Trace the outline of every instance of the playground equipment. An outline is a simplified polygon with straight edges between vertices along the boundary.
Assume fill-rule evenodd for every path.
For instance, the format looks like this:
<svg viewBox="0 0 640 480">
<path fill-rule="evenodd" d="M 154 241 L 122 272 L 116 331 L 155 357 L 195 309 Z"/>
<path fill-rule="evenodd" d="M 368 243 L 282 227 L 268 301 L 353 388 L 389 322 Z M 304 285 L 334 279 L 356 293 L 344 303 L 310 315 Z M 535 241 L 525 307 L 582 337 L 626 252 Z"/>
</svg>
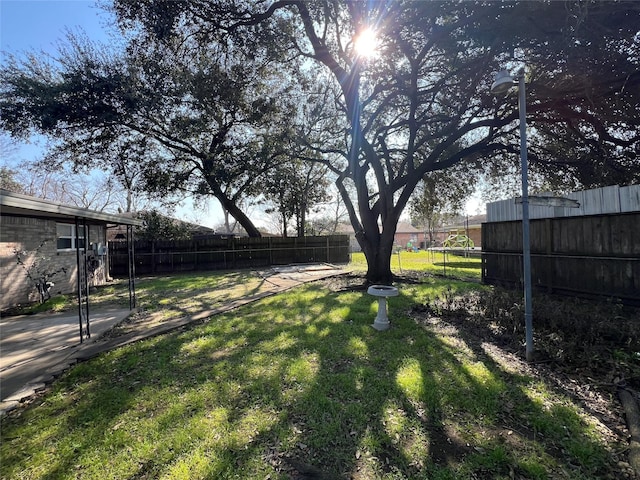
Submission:
<svg viewBox="0 0 640 480">
<path fill-rule="evenodd" d="M 455 230 L 451 230 L 446 239 L 442 242 L 442 246 L 446 248 L 475 248 L 474 242 L 463 231 Z"/>
<path fill-rule="evenodd" d="M 407 244 L 406 249 L 407 252 L 418 252 L 419 250 L 419 248 L 413 245 L 413 244 L 410 240 Z"/>
</svg>

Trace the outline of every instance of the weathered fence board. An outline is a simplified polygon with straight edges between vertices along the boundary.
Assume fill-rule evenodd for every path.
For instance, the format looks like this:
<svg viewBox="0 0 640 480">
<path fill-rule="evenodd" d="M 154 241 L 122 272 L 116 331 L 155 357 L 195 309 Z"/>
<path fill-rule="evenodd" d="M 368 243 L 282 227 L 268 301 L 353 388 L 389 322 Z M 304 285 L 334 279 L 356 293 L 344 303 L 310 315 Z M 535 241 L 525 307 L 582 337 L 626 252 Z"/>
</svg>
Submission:
<svg viewBox="0 0 640 480">
<path fill-rule="evenodd" d="M 536 289 L 551 292 L 569 292 L 618 298 L 633 302 L 640 302 L 640 212 L 624 214 L 537 219 L 530 221 L 531 264 L 532 286 Z M 494 284 L 522 284 L 522 223 L 517 221 L 485 223 L 482 227 L 482 282 Z"/>
<path fill-rule="evenodd" d="M 169 241 L 165 240 L 155 241 L 136 240 L 135 244 L 136 274 L 153 274 L 194 271 L 253 268 L 258 268 L 295 263 L 347 263 L 349 259 L 349 237 L 345 235 L 334 236 L 287 238 L 266 237 L 260 238 L 225 238 L 213 236 L 202 236 L 189 240 Z M 109 257 L 110 273 L 114 278 L 128 274 L 126 242 L 109 242 Z"/>
<path fill-rule="evenodd" d="M 577 208 L 540 206 L 536 205 L 529 205 L 530 219 L 566 217 L 575 217 L 608 214 L 636 212 L 640 210 L 640 185 L 631 185 L 626 187 L 611 186 L 569 193 L 565 197 L 575 200 L 581 205 Z M 515 199 L 492 202 L 487 204 L 487 222 L 498 222 L 522 219 L 522 211 L 520 205 L 515 203 Z"/>
</svg>

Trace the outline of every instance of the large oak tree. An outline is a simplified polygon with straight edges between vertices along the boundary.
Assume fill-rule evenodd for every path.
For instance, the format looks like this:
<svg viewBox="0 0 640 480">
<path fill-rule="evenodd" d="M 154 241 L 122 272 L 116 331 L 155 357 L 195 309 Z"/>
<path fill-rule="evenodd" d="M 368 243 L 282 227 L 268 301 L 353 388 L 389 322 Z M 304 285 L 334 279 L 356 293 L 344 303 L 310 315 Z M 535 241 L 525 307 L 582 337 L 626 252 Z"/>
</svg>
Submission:
<svg viewBox="0 0 640 480">
<path fill-rule="evenodd" d="M 162 169 L 148 176 L 157 192 L 197 186 L 196 191 L 211 191 L 223 201 L 249 189 L 247 172 L 262 172 L 275 159 L 288 136 L 271 136 L 276 102 L 298 107 L 286 119 L 307 154 L 296 152 L 331 169 L 368 263 L 367 279 L 373 282 L 391 282 L 390 259 L 397 222 L 419 180 L 429 172 L 442 170 L 462 162 L 492 164 L 518 160 L 518 116 L 515 94 L 497 101 L 489 93 L 493 71 L 526 67 L 530 161 L 549 176 L 570 177 L 585 185 L 633 182 L 639 178 L 638 157 L 640 124 L 639 21 L 640 4 L 631 1 L 511 2 L 373 2 L 361 0 L 257 1 L 246 0 L 206 1 L 116 0 L 113 7 L 122 27 L 135 33 L 128 53 L 134 60 L 125 67 L 97 75 L 93 60 L 70 65 L 61 82 L 55 84 L 56 101 L 45 103 L 44 116 L 29 110 L 43 111 L 42 106 L 16 100 L 48 85 L 36 81 L 40 72 L 22 77 L 6 69 L 24 83 L 12 82 L 23 90 L 3 90 L 3 127 L 67 130 L 70 125 L 79 127 L 76 145 L 86 150 L 120 129 L 128 128 L 127 135 L 150 137 Z M 376 32 L 377 55 L 364 59 L 354 48 L 357 38 L 369 29 Z M 132 122 L 141 111 L 152 120 Z M 262 68 L 275 63 L 280 67 L 277 71 Z"/>
<path fill-rule="evenodd" d="M 163 200 L 176 195 L 214 196 L 251 236 L 260 236 L 260 232 L 240 206 L 242 200 L 255 193 L 256 181 L 263 174 L 286 160 L 291 151 L 288 145 L 286 119 L 290 116 L 283 91 L 288 83 L 279 81 L 277 72 L 264 61 L 246 62 L 236 46 L 209 42 L 206 51 L 187 41 L 159 44 L 151 39 L 136 37 L 129 42 L 126 51 L 114 52 L 83 38 L 70 37 L 66 46 L 55 60 L 33 54 L 23 58 L 10 57 L 0 72 L 2 83 L 0 106 L 2 110 L 1 127 L 16 137 L 27 137 L 34 133 L 43 134 L 55 140 L 55 146 L 48 155 L 50 161 L 70 163 L 76 167 L 103 168 L 112 172 L 129 188 L 134 174 L 141 188 Z"/>
<path fill-rule="evenodd" d="M 282 68 L 313 70 L 317 81 L 329 85 L 336 94 L 328 106 L 339 111 L 338 130 L 334 120 L 313 132 L 301 125 L 307 147 L 319 152 L 335 174 L 353 225 L 368 262 L 367 278 L 374 283 L 391 281 L 390 261 L 397 222 L 419 180 L 428 172 L 445 169 L 459 162 L 480 159 L 518 159 L 518 117 L 515 94 L 497 101 L 488 94 L 495 70 L 525 66 L 529 97 L 530 160 L 555 173 L 580 177 L 583 183 L 628 182 L 638 178 L 639 83 L 638 24 L 640 5 L 634 2 L 466 2 L 428 2 L 402 1 L 386 2 L 322 0 L 310 1 L 196 1 L 116 0 L 114 9 L 123 23 L 133 22 L 151 35 L 168 39 L 186 29 L 202 38 L 227 36 L 238 42 L 253 42 L 254 48 L 289 53 Z M 378 40 L 377 56 L 365 59 L 354 48 L 357 37 L 372 28 Z"/>
</svg>

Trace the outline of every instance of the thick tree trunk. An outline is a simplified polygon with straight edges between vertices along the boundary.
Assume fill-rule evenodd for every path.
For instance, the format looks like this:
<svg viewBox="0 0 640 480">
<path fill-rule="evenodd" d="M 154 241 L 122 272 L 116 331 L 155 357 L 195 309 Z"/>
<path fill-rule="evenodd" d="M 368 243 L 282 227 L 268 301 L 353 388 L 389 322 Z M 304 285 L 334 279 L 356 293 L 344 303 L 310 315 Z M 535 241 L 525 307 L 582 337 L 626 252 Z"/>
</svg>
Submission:
<svg viewBox="0 0 640 480">
<path fill-rule="evenodd" d="M 372 284 L 391 285 L 393 277 L 390 267 L 390 261 L 391 255 L 381 251 L 373 251 L 368 254 L 365 251 L 368 267 L 366 277 L 368 283 Z"/>
<path fill-rule="evenodd" d="M 127 188 L 126 191 L 126 210 L 125 210 L 127 213 L 132 211 L 133 203 L 133 197 L 132 192 L 130 188 Z"/>
<path fill-rule="evenodd" d="M 223 202 L 223 207 L 233 218 L 237 220 L 247 233 L 249 237 L 261 237 L 261 233 L 245 213 L 232 202 Z"/>
<path fill-rule="evenodd" d="M 393 242 L 389 245 L 383 245 L 382 243 L 376 248 L 367 248 L 364 252 L 367 262 L 368 267 L 366 277 L 368 283 L 375 284 L 389 285 L 392 283 L 393 277 L 390 264 L 393 247 Z"/>
<path fill-rule="evenodd" d="M 307 209 L 306 204 L 302 204 L 300 207 L 300 211 L 298 212 L 297 219 L 297 236 L 300 237 L 304 237 L 305 235 L 306 213 Z"/>
<path fill-rule="evenodd" d="M 393 279 L 393 275 L 391 271 L 391 257 L 393 253 L 395 230 L 395 224 L 391 227 L 387 226 L 382 233 L 376 231 L 372 232 L 362 232 L 358 239 L 366 259 L 368 267 L 366 277 L 368 283 L 373 284 L 391 285 Z"/>
</svg>

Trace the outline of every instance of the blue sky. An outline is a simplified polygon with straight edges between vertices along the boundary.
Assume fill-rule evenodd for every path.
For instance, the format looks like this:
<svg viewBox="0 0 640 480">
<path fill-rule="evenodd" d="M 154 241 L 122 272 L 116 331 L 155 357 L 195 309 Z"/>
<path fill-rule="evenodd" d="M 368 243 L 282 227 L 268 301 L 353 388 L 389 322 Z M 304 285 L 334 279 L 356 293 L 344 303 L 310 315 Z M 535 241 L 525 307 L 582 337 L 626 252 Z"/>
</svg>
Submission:
<svg viewBox="0 0 640 480">
<path fill-rule="evenodd" d="M 108 37 L 106 26 L 111 17 L 108 13 L 96 6 L 94 0 L 0 0 L 0 49 L 3 58 L 7 53 L 19 56 L 28 51 L 44 51 L 51 54 L 56 54 L 58 42 L 64 40 L 67 29 L 74 32 L 83 31 L 93 40 L 105 41 Z M 30 144 L 19 144 L 13 159 L 2 159 L 3 163 L 11 163 L 26 159 L 31 160 L 42 155 L 44 139 L 34 138 Z"/>
<path fill-rule="evenodd" d="M 109 23 L 113 18 L 102 9 L 97 7 L 95 0 L 0 0 L 0 47 L 3 57 L 7 53 L 19 55 L 27 51 L 43 51 L 55 55 L 59 41 L 64 41 L 67 29 L 75 32 L 83 31 L 92 41 L 109 41 Z M 178 216 L 192 220 L 194 216 L 200 217 L 200 223 L 212 227 L 223 219 L 217 200 L 209 202 L 209 214 L 205 213 L 194 214 L 193 208 L 189 202 L 177 211 Z M 44 148 L 44 138 L 33 138 L 31 144 L 20 144 L 17 152 L 11 159 L 3 158 L 0 162 L 4 164 L 11 164 L 25 159 L 33 160 L 41 156 Z"/>
<path fill-rule="evenodd" d="M 106 25 L 111 17 L 103 10 L 97 7 L 94 0 L 87 1 L 83 0 L 0 0 L 0 44 L 3 52 L 17 53 L 30 49 L 43 50 L 55 54 L 57 41 L 65 37 L 65 27 L 74 31 L 81 28 L 88 34 L 89 38 L 96 40 L 107 40 Z"/>
</svg>

